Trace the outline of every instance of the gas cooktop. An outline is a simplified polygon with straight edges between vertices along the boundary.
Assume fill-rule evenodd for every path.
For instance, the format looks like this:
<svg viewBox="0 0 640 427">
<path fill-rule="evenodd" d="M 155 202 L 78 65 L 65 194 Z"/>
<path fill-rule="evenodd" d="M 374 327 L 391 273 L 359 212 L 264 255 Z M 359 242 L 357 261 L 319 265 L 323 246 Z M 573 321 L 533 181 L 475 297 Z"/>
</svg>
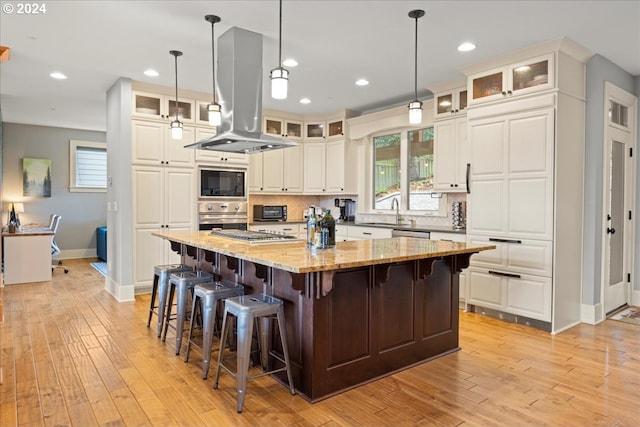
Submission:
<svg viewBox="0 0 640 427">
<path fill-rule="evenodd" d="M 256 231 L 231 229 L 215 229 L 210 232 L 210 234 L 247 242 L 251 244 L 260 243 L 269 243 L 292 242 L 300 241 L 303 239 L 300 239 L 295 236 L 279 233 L 260 232 Z"/>
</svg>

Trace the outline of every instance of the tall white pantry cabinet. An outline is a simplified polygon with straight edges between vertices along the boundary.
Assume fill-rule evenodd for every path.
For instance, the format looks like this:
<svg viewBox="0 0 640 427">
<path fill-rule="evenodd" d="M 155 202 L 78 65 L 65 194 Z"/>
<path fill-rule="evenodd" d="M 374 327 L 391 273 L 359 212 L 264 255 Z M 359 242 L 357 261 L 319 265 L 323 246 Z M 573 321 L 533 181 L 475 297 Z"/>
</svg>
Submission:
<svg viewBox="0 0 640 427">
<path fill-rule="evenodd" d="M 467 71 L 470 104 L 467 110 L 469 154 L 471 167 L 467 219 L 467 240 L 471 243 L 488 243 L 496 245 L 496 249 L 472 256 L 468 274 L 468 303 L 474 311 L 492 311 L 524 323 L 532 323 L 556 333 L 572 326 L 580 321 L 582 278 L 582 219 L 584 167 L 585 84 L 585 55 L 571 43 L 562 40 L 538 46 L 496 63 L 486 64 Z M 490 75 L 496 86 L 496 76 L 504 71 L 503 87 L 480 88 L 475 80 Z M 518 74 L 529 65 L 534 66 L 546 65 L 544 71 L 537 71 L 523 83 L 517 84 Z"/>
</svg>

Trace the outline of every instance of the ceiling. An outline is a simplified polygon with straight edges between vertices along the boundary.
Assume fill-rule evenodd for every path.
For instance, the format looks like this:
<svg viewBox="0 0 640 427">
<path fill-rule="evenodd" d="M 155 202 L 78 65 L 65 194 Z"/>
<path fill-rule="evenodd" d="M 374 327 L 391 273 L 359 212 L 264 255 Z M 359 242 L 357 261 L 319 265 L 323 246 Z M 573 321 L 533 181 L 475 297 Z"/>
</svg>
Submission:
<svg viewBox="0 0 640 427">
<path fill-rule="evenodd" d="M 0 64 L 0 103 L 3 122 L 32 124 L 104 131 L 106 127 L 106 90 L 120 77 L 174 88 L 174 59 L 168 51 L 175 48 L 184 52 L 178 63 L 179 88 L 211 93 L 211 26 L 203 19 L 206 14 L 217 14 L 223 19 L 216 27 L 216 37 L 234 25 L 263 34 L 264 107 L 307 115 L 328 114 L 344 108 L 365 112 L 409 102 L 413 98 L 415 25 L 407 12 L 417 8 L 424 9 L 427 15 L 418 21 L 418 85 L 420 98 L 429 96 L 426 87 L 462 77 L 461 68 L 548 40 L 569 37 L 593 53 L 602 55 L 634 76 L 640 75 L 640 1 L 319 1 L 287 0 L 283 1 L 282 56 L 295 58 L 300 64 L 290 70 L 289 98 L 277 101 L 270 98 L 268 72 L 278 65 L 278 0 L 255 1 L 46 1 L 46 13 L 32 14 L 0 12 L 0 45 L 11 47 L 11 59 Z M 465 54 L 455 49 L 463 40 L 477 43 L 477 49 Z M 63 72 L 69 79 L 55 80 L 48 76 L 53 71 Z M 152 67 L 161 74 L 155 78 L 147 77 L 142 72 Z M 367 78 L 371 84 L 361 87 L 353 84 L 359 78 Z M 298 103 L 301 97 L 308 97 L 312 103 L 305 105 Z M 2 7 L 19 4 L 2 1 Z"/>
</svg>

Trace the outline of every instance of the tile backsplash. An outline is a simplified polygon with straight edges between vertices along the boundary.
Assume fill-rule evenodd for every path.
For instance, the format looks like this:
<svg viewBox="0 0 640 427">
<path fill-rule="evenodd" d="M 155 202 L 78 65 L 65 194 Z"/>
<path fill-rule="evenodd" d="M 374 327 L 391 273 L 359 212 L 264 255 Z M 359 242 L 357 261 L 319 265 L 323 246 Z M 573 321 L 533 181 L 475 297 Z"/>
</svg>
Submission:
<svg viewBox="0 0 640 427">
<path fill-rule="evenodd" d="M 251 194 L 249 198 L 249 220 L 252 221 L 253 205 L 259 204 L 266 205 L 287 205 L 287 218 L 288 222 L 303 221 L 303 212 L 311 205 L 318 206 L 325 210 L 329 208 L 336 219 L 339 215 L 339 208 L 335 207 L 334 201 L 338 196 L 283 195 L 259 195 Z M 349 197 L 355 199 L 353 196 L 339 196 L 340 198 Z"/>
</svg>

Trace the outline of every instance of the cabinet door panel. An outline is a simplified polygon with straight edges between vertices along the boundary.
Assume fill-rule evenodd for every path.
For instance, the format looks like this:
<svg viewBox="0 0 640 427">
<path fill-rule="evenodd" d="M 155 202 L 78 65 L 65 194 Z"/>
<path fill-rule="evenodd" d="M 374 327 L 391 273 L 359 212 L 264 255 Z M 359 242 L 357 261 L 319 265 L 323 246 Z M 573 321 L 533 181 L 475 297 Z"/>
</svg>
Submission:
<svg viewBox="0 0 640 427">
<path fill-rule="evenodd" d="M 172 229 L 179 227 L 190 229 L 191 225 L 195 220 L 196 215 L 195 211 L 196 207 L 194 177 L 194 171 L 185 169 L 167 169 L 165 178 L 166 206 L 166 212 L 165 225 L 167 225 Z"/>
<path fill-rule="evenodd" d="M 195 131 L 193 127 L 184 127 L 182 139 L 176 140 L 171 137 L 169 126 L 165 126 L 165 138 L 166 150 L 165 159 L 168 164 L 172 166 L 193 166 L 195 162 L 195 149 L 191 148 L 184 148 L 184 146 L 195 142 Z"/>
<path fill-rule="evenodd" d="M 545 321 L 551 321 L 550 309 L 551 305 L 551 279 L 533 276 L 523 276 L 520 278 L 509 278 L 506 282 L 506 307 L 509 312 L 528 317 Z"/>
<path fill-rule="evenodd" d="M 469 156 L 468 129 L 468 124 L 466 119 L 459 119 L 455 121 L 456 133 L 457 131 L 456 140 L 456 162 L 454 166 L 457 172 L 456 175 L 456 179 L 455 183 L 457 183 L 459 188 L 466 192 L 467 186 L 467 165 L 470 161 Z"/>
<path fill-rule="evenodd" d="M 326 143 L 304 143 L 304 192 L 321 193 L 325 190 L 325 177 L 326 148 Z"/>
<path fill-rule="evenodd" d="M 509 120 L 509 145 L 508 149 L 509 157 L 509 171 L 510 175 L 526 173 L 546 174 L 551 172 L 553 149 L 553 109 L 537 113 L 530 113 L 522 117 L 515 117 Z"/>
<path fill-rule="evenodd" d="M 508 180 L 508 194 L 509 194 L 507 219 L 508 217 L 507 231 L 510 235 L 528 238 L 552 239 L 553 206 L 552 205 L 553 199 L 550 195 L 552 188 L 548 178 L 543 177 L 541 178 L 519 179 L 512 179 Z"/>
<path fill-rule="evenodd" d="M 345 142 L 341 140 L 341 141 L 328 142 L 326 148 L 326 173 L 325 177 L 326 181 L 326 192 L 337 193 L 344 191 L 344 156 Z"/>
<path fill-rule="evenodd" d="M 484 270 L 473 268 L 469 268 L 468 273 L 469 277 L 468 288 L 469 303 L 476 304 L 490 308 L 501 309 L 504 307 L 503 298 L 503 277 L 491 274 Z"/>
<path fill-rule="evenodd" d="M 164 205 L 165 201 L 164 176 L 164 170 L 160 167 L 139 167 L 133 169 L 134 213 L 133 211 L 134 225 L 139 226 L 153 227 L 160 228 L 164 223 Z"/>
<path fill-rule="evenodd" d="M 136 283 L 149 281 L 153 276 L 154 266 L 165 264 L 164 256 L 168 242 L 156 236 L 153 236 L 152 233 L 159 230 L 154 228 L 135 228 L 134 266 L 134 275 Z"/>
<path fill-rule="evenodd" d="M 284 183 L 284 149 L 279 150 L 267 151 L 263 152 L 263 181 L 262 183 L 263 191 L 268 192 L 282 192 Z"/>
<path fill-rule="evenodd" d="M 254 153 L 248 155 L 249 159 L 248 174 L 248 192 L 256 192 L 263 191 L 263 153 Z"/>
<path fill-rule="evenodd" d="M 505 123 L 503 119 L 491 121 L 484 120 L 473 123 L 470 127 L 470 138 L 472 173 L 474 178 L 478 177 L 500 175 L 504 175 L 506 171 L 505 164 Z"/>
<path fill-rule="evenodd" d="M 494 236 L 500 236 L 504 234 L 505 198 L 505 182 L 501 180 L 481 181 L 476 181 L 472 183 L 471 195 L 469 204 L 468 221 L 469 232 L 475 234 L 486 234 Z"/>
<path fill-rule="evenodd" d="M 434 124 L 434 132 L 435 136 L 434 147 L 434 188 L 444 190 L 451 189 L 451 185 L 456 181 L 455 157 L 456 159 L 456 123 L 453 119 L 448 121 Z"/>
<path fill-rule="evenodd" d="M 288 148 L 280 151 L 283 151 L 284 161 L 284 186 L 287 192 L 292 193 L 303 192 L 303 147 L 299 145 L 297 146 Z"/>
<path fill-rule="evenodd" d="M 552 271 L 552 241 L 525 241 L 521 244 L 505 244 L 506 254 L 506 266 L 509 270 L 532 274 L 541 275 L 551 277 Z"/>
<path fill-rule="evenodd" d="M 144 122 L 132 121 L 132 161 L 138 163 L 145 163 L 155 165 L 159 165 L 164 159 L 164 131 L 165 124 L 159 123 Z"/>
</svg>

